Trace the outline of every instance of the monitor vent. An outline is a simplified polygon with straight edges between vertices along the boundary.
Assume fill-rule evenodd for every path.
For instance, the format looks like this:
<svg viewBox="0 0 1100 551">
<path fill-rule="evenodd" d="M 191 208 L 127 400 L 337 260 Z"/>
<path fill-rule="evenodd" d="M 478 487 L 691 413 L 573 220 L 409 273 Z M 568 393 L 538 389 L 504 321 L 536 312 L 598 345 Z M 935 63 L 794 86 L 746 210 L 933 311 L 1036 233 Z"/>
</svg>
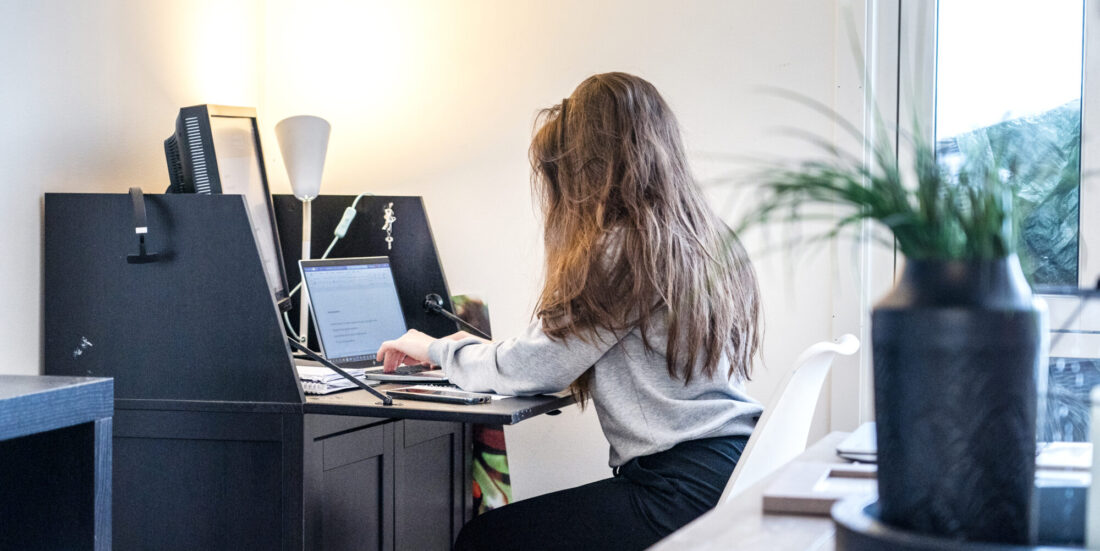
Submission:
<svg viewBox="0 0 1100 551">
<path fill-rule="evenodd" d="M 190 150 L 194 179 L 195 193 L 202 194 L 211 194 L 211 188 L 207 165 L 201 139 L 198 117 L 186 117 L 185 124 L 188 141 L 188 146 Z"/>
<path fill-rule="evenodd" d="M 169 175 L 170 185 L 166 192 L 172 192 L 179 193 L 184 191 L 184 184 L 183 169 L 179 149 L 179 142 L 174 134 L 164 141 L 164 146 L 167 162 Z"/>
</svg>

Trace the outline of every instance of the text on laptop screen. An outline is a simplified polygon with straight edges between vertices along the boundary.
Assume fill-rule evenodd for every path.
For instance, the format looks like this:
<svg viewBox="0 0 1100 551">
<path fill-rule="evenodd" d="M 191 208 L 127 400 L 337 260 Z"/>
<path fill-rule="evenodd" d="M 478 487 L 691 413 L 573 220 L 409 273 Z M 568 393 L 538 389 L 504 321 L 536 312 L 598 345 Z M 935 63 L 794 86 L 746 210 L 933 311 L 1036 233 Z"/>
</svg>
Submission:
<svg viewBox="0 0 1100 551">
<path fill-rule="evenodd" d="M 406 330 L 405 324 L 389 262 L 332 266 L 303 266 L 303 274 L 307 281 L 317 331 L 327 358 L 335 363 L 373 362 L 382 342 L 400 337 Z"/>
</svg>

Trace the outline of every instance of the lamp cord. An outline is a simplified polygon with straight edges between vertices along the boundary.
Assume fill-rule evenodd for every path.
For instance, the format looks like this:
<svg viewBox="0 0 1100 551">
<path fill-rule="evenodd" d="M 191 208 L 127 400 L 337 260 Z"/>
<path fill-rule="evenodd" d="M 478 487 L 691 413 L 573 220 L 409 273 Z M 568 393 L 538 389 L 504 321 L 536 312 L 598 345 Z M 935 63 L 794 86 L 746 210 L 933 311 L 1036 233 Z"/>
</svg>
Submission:
<svg viewBox="0 0 1100 551">
<path fill-rule="evenodd" d="M 340 232 L 340 225 L 338 224 L 337 228 L 334 232 L 334 237 L 323 254 L 320 259 L 327 259 L 334 247 L 345 234 Z M 294 329 L 291 321 L 288 312 L 283 312 L 283 316 L 284 324 L 289 335 L 301 344 L 302 339 Z M 374 194 L 368 193 L 361 193 L 356 196 L 348 210 L 355 212 L 357 205 L 362 198 L 366 196 L 374 196 Z M 301 280 L 297 285 L 292 288 L 288 294 L 288 299 L 294 296 L 300 289 L 302 285 Z M 342 229 L 346 232 L 346 226 Z M 348 224 L 351 224 L 349 219 Z"/>
</svg>

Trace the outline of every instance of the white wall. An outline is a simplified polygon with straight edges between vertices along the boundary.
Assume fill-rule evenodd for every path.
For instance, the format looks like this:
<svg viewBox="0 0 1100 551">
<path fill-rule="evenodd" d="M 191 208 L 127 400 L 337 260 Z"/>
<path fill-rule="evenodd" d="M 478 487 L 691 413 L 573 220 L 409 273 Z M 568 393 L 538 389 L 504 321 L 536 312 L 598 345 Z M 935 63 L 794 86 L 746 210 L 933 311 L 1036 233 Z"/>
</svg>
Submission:
<svg viewBox="0 0 1100 551">
<path fill-rule="evenodd" d="M 773 0 L 671 2 L 630 0 L 533 2 L 487 1 L 334 2 L 132 2 L 50 2 L 0 3 L 0 44 L 4 52 L 0 96 L 9 107 L 8 126 L 0 134 L 0 182 L 6 192 L 0 215 L 9 228 L 0 259 L 0 282 L 13 291 L 0 312 L 0 330 L 15 343 L 39 343 L 41 193 L 52 191 L 123 191 L 132 184 L 158 192 L 167 180 L 161 148 L 180 106 L 201 103 L 256 105 L 259 111 L 273 193 L 289 191 L 271 128 L 284 117 L 302 113 L 324 116 L 333 126 L 323 192 L 424 195 L 452 291 L 483 294 L 491 305 L 495 333 L 505 336 L 527 325 L 541 277 L 539 222 L 530 198 L 526 151 L 536 109 L 556 103 L 591 73 L 614 70 L 633 72 L 654 82 L 678 114 L 697 173 L 711 183 L 744 166 L 744 158 L 807 154 L 807 146 L 779 135 L 779 127 L 792 126 L 827 136 L 831 125 L 788 102 L 757 91 L 760 85 L 778 86 L 835 104 L 837 44 L 835 3 Z M 754 237 L 748 241 L 762 279 L 766 319 L 765 366 L 760 367 L 749 391 L 765 402 L 802 347 L 833 335 L 834 292 L 839 272 L 830 251 L 792 257 Z M 607 447 L 590 410 L 520 424 L 508 433 L 518 498 L 608 476 Z M 716 206 L 731 215 L 743 198 L 728 183 L 710 187 Z M 0 365 L 0 373 L 36 373 L 39 367 L 32 354 L 22 363 Z M 202 48 L 187 47 L 196 36 L 206 39 Z"/>
<path fill-rule="evenodd" d="M 259 1 L 225 1 L 153 2 L 110 0 L 91 2 L 43 0 L 0 2 L 0 99 L 5 107 L 0 138 L 0 218 L 6 231 L 0 246 L 0 285 L 5 290 L 0 306 L 0 332 L 9 351 L 9 360 L 0 364 L 0 373 L 34 374 L 40 371 L 41 205 L 43 192 L 124 192 L 131 186 L 142 186 L 146 192 L 162 192 L 168 182 L 162 143 L 172 130 L 178 107 L 206 102 L 255 105 L 259 100 L 263 20 L 256 17 Z"/>
<path fill-rule="evenodd" d="M 831 104 L 835 88 L 835 3 L 786 0 L 683 2 L 599 1 L 514 2 L 492 1 L 375 3 L 353 7 L 338 1 L 297 2 L 282 0 L 268 3 L 264 115 L 269 125 L 283 117 L 304 113 L 321 115 L 333 123 L 324 187 L 328 193 L 405 193 L 425 196 L 452 291 L 478 293 L 488 298 L 497 335 L 513 334 L 528 323 L 541 276 L 540 226 L 530 198 L 526 151 L 536 110 L 558 102 L 589 74 L 615 70 L 636 73 L 654 82 L 678 114 L 699 176 L 709 182 L 738 167 L 733 157 L 800 153 L 806 146 L 779 137 L 778 127 L 791 126 L 830 136 L 829 123 L 755 89 L 763 85 L 787 88 Z M 831 336 L 833 266 L 828 252 L 796 260 L 778 253 L 758 257 L 767 318 L 765 361 L 750 389 L 761 401 L 769 398 L 779 377 L 806 345 Z M 507 432 L 517 498 L 609 476 L 606 444 L 591 411 L 522 423 Z M 713 190 L 717 205 L 732 214 L 728 185 Z M 282 170 L 270 170 L 276 191 L 288 189 Z M 279 165 L 278 152 L 268 147 L 269 167 Z M 749 245 L 759 252 L 765 247 L 758 239 Z"/>
</svg>

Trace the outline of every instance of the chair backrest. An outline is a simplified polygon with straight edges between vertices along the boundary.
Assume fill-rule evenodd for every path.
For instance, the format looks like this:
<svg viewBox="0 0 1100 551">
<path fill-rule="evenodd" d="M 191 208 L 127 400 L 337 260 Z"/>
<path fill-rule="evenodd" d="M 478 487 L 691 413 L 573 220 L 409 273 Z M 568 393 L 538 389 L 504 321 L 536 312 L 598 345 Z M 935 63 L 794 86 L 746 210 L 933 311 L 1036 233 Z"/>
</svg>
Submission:
<svg viewBox="0 0 1100 551">
<path fill-rule="evenodd" d="M 851 334 L 845 334 L 835 342 L 819 342 L 809 347 L 800 355 L 793 368 L 779 385 L 776 399 L 765 408 L 740 458 L 718 503 L 723 503 L 785 464 L 805 450 L 814 413 L 825 378 L 836 355 L 852 355 L 859 349 L 859 340 Z"/>
</svg>

